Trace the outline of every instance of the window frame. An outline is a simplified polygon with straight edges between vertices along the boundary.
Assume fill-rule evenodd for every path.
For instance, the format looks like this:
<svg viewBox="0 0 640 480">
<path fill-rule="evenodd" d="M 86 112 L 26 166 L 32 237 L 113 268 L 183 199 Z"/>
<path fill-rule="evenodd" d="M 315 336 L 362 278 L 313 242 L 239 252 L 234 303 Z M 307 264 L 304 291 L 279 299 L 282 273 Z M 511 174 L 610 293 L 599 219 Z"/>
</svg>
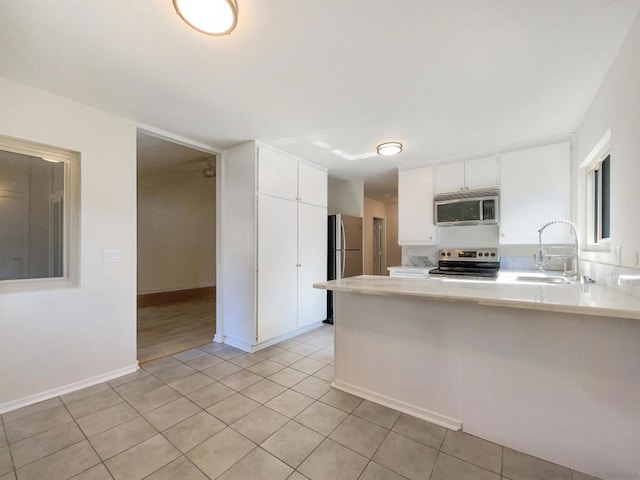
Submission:
<svg viewBox="0 0 640 480">
<path fill-rule="evenodd" d="M 55 288 L 76 287 L 79 283 L 79 184 L 80 174 L 79 170 L 80 158 L 79 153 L 35 142 L 0 135 L 0 150 L 30 156 L 40 157 L 47 160 L 59 162 L 64 164 L 62 197 L 62 211 L 63 217 L 62 234 L 63 238 L 62 257 L 62 276 L 0 280 L 0 292 L 15 292 Z M 50 209 L 54 199 L 50 198 Z M 50 262 L 50 273 L 53 267 Z"/>
<path fill-rule="evenodd" d="M 611 136 L 609 130 L 580 165 L 584 172 L 584 184 L 585 189 L 583 214 L 585 221 L 586 233 L 584 242 L 586 251 L 601 252 L 609 252 L 611 243 L 611 200 L 610 196 L 611 186 L 610 170 L 612 158 L 611 149 Z M 608 198 L 605 206 L 603 200 L 603 165 L 607 161 L 608 177 Z M 606 216 L 608 221 L 609 237 L 603 237 L 603 208 L 607 208 Z"/>
</svg>

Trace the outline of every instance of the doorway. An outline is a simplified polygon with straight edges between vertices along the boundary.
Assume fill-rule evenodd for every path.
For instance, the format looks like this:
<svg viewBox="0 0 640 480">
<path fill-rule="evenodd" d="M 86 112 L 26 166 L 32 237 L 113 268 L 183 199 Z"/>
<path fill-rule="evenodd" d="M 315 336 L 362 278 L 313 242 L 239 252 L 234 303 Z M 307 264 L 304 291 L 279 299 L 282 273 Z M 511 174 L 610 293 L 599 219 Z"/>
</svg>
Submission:
<svg viewBox="0 0 640 480">
<path fill-rule="evenodd" d="M 373 275 L 385 275 L 386 262 L 385 259 L 385 219 L 381 218 L 373 217 Z"/>
<path fill-rule="evenodd" d="M 137 285 L 137 347 L 138 361 L 142 363 L 210 343 L 216 330 L 216 154 L 208 152 L 139 131 L 137 137 L 137 232 L 138 244 Z"/>
</svg>

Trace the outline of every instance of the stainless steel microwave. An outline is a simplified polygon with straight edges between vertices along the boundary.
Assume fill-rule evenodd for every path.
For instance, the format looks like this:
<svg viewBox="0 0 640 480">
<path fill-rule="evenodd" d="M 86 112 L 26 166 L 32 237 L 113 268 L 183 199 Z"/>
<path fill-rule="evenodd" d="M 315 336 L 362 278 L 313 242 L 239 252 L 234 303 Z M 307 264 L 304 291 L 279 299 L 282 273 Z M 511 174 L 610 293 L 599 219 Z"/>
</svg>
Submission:
<svg viewBox="0 0 640 480">
<path fill-rule="evenodd" d="M 467 191 L 436 195 L 434 198 L 434 217 L 436 225 L 445 226 L 498 224 L 499 218 L 499 189 L 485 189 L 483 190 Z"/>
</svg>

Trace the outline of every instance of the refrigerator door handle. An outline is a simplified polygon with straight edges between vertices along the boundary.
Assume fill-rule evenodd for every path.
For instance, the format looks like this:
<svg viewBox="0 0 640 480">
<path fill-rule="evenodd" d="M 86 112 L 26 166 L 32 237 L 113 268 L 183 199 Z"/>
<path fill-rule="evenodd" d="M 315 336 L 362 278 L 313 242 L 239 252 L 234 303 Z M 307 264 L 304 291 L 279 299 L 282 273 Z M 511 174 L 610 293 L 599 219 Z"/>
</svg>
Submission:
<svg viewBox="0 0 640 480">
<path fill-rule="evenodd" d="M 342 237 L 342 265 L 341 278 L 344 278 L 346 259 L 346 237 L 344 225 L 344 222 L 341 218 L 341 225 L 340 225 Z"/>
</svg>

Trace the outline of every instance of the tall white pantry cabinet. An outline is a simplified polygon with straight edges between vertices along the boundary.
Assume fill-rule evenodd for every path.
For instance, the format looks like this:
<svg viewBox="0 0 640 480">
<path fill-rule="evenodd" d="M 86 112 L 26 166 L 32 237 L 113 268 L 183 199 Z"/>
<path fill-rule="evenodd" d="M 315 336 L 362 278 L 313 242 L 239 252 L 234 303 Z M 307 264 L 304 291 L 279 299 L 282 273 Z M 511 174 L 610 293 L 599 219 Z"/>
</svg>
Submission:
<svg viewBox="0 0 640 480">
<path fill-rule="evenodd" d="M 222 215 L 220 236 L 222 240 L 222 334 L 225 342 L 247 351 L 254 351 L 316 326 L 326 318 L 326 291 L 313 288 L 313 283 L 326 280 L 327 264 L 327 170 L 257 141 L 252 141 L 225 151 L 223 161 Z"/>
</svg>

